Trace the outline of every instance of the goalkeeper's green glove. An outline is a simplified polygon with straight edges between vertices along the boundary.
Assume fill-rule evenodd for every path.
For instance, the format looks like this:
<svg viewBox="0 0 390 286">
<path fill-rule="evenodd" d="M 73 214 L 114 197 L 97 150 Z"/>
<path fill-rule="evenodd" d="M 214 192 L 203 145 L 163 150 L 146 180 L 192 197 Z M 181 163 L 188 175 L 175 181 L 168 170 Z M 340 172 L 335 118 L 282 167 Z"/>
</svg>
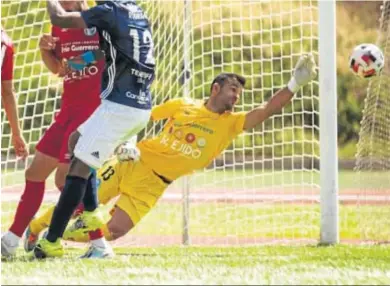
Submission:
<svg viewBox="0 0 390 286">
<path fill-rule="evenodd" d="M 305 54 L 300 57 L 300 58 L 296 65 L 293 73 L 293 77 L 290 80 L 287 86 L 290 91 L 294 93 L 296 93 L 300 88 L 308 83 L 312 80 L 317 76 L 316 68 L 316 64 L 314 60 L 314 58 L 312 54 Z"/>
</svg>

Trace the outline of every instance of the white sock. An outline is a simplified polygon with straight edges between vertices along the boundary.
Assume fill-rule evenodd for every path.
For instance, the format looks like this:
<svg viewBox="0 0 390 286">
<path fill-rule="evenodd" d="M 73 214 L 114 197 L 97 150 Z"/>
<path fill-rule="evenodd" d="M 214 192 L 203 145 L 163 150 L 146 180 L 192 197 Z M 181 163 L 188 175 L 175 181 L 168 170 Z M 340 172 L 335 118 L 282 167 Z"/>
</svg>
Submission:
<svg viewBox="0 0 390 286">
<path fill-rule="evenodd" d="M 3 239 L 5 239 L 11 246 L 15 246 L 19 245 L 19 242 L 21 238 L 14 234 L 13 232 L 9 231 L 4 235 Z"/>
<path fill-rule="evenodd" d="M 104 239 L 106 238 L 98 238 L 100 239 L 91 240 L 91 244 L 97 247 L 102 248 L 110 248 L 110 246 L 106 240 Z"/>
</svg>

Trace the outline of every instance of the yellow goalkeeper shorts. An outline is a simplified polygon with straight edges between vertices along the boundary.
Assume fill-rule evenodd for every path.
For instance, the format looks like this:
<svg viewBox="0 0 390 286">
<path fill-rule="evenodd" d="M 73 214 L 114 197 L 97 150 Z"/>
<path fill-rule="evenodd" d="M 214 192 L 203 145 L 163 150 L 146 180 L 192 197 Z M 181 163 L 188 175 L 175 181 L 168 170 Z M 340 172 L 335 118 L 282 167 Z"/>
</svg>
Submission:
<svg viewBox="0 0 390 286">
<path fill-rule="evenodd" d="M 120 162 L 115 159 L 112 159 L 104 164 L 99 170 L 97 175 L 99 183 L 98 190 L 98 194 L 99 202 L 106 205 L 110 200 L 119 195 L 115 205 L 127 213 L 135 226 L 151 209 L 152 209 L 169 184 L 165 182 L 147 166 L 141 161 L 130 161 Z"/>
</svg>

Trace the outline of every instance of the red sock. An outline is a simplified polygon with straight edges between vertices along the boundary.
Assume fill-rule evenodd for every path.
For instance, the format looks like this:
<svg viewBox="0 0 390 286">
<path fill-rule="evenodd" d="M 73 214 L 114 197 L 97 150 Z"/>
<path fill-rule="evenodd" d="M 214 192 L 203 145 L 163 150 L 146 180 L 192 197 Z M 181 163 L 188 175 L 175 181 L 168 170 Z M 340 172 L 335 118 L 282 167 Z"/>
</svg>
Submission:
<svg viewBox="0 0 390 286">
<path fill-rule="evenodd" d="M 100 228 L 93 231 L 90 231 L 89 233 L 89 237 L 91 241 L 94 240 L 99 239 L 104 237 L 103 231 Z"/>
<path fill-rule="evenodd" d="M 45 182 L 34 182 L 26 180 L 25 189 L 20 199 L 14 219 L 14 221 L 9 230 L 17 236 L 22 237 L 24 232 L 31 220 L 37 212 L 42 202 L 44 194 L 45 186 Z"/>
<path fill-rule="evenodd" d="M 73 214 L 73 217 L 76 217 L 80 215 L 84 212 L 84 206 L 82 202 L 77 206 L 77 207 Z"/>
</svg>

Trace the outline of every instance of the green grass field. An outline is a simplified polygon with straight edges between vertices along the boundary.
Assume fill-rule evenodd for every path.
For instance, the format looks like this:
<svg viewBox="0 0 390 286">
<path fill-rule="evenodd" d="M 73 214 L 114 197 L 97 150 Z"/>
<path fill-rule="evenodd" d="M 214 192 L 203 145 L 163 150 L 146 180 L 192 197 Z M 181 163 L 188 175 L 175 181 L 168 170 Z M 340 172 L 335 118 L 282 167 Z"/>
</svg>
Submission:
<svg viewBox="0 0 390 286">
<path fill-rule="evenodd" d="M 116 258 L 103 261 L 87 261 L 76 258 L 85 250 L 84 246 L 69 249 L 65 258 L 42 261 L 31 261 L 21 248 L 16 259 L 2 263 L 2 284 L 152 284 L 311 284 L 390 285 L 390 244 L 354 244 L 360 240 L 390 241 L 390 209 L 388 205 L 340 205 L 340 236 L 342 244 L 332 247 L 317 247 L 320 229 L 320 211 L 318 203 L 312 204 L 233 203 L 215 202 L 192 203 L 190 209 L 190 235 L 193 246 L 184 246 L 180 244 L 182 233 L 182 204 L 162 201 L 123 239 L 115 245 Z M 248 189 L 276 184 L 293 186 L 303 181 L 313 186 L 319 182 L 319 175 L 307 172 L 288 173 L 235 172 L 207 172 L 191 178 L 191 184 L 207 188 Z M 340 172 L 340 194 L 350 191 L 366 189 L 377 192 L 388 192 L 385 187 L 389 179 L 385 173 L 368 173 L 357 179 L 355 172 Z M 17 203 L 13 201 L 2 201 L 1 230 L 7 230 Z M 239 246 L 244 241 L 258 246 Z M 297 242 L 286 245 L 288 238 Z M 104 213 L 110 209 L 109 205 L 103 208 Z M 168 241 L 176 238 L 174 246 Z M 42 212 L 50 205 L 44 204 Z M 196 246 L 200 240 L 203 246 Z M 150 241 L 154 242 L 153 246 L 149 245 Z"/>
<path fill-rule="evenodd" d="M 340 245 L 335 247 L 293 246 L 265 246 L 233 248 L 201 247 L 188 247 L 132 248 L 116 248 L 117 255 L 113 259 L 98 261 L 89 261 L 73 258 L 82 253 L 80 249 L 71 250 L 65 258 L 42 261 L 31 261 L 26 257 L 22 257 L 15 260 L 2 263 L 2 284 L 51 284 L 74 285 L 79 284 L 100 285 L 104 284 L 117 285 L 139 284 L 159 285 L 163 284 L 190 285 L 254 284 L 287 285 L 390 285 L 390 246 L 354 246 Z"/>
<path fill-rule="evenodd" d="M 285 205 L 241 204 L 237 205 L 218 203 L 193 204 L 190 210 L 190 236 L 195 237 L 202 237 L 210 240 L 223 238 L 229 236 L 239 239 L 250 239 L 256 241 L 273 239 L 277 240 L 286 239 L 305 239 L 318 240 L 320 229 L 320 210 L 318 205 Z M 390 217 L 389 206 L 361 206 L 359 209 L 355 206 L 340 206 L 340 239 L 344 241 L 365 239 L 379 241 L 390 240 Z M 127 236 L 154 236 L 161 237 L 159 244 L 165 244 L 164 237 L 180 237 L 182 233 L 182 208 L 180 204 L 160 203 Z M 8 228 L 14 213 L 6 210 L 12 210 L 16 209 L 16 203 L 2 203 L 2 215 L 1 220 L 2 232 Z M 40 211 L 45 210 L 50 204 L 45 204 Z M 103 211 L 109 210 L 106 206 Z"/>
<path fill-rule="evenodd" d="M 238 247 L 227 243 L 224 247 L 208 246 L 160 246 L 137 247 L 125 240 L 115 248 L 116 257 L 105 261 L 87 261 L 76 258 L 84 252 L 86 247 L 68 248 L 66 257 L 61 259 L 50 259 L 46 261 L 30 261 L 29 255 L 19 250 L 17 259 L 2 263 L 2 284 L 63 284 L 67 285 L 84 284 L 107 284 L 111 285 L 128 284 L 147 284 L 152 285 L 165 284 L 213 284 L 242 284 L 341 285 L 390 285 L 390 244 L 362 245 L 350 245 L 342 244 L 335 247 L 318 247 L 314 244 L 301 243 L 251 246 Z M 245 239 L 261 242 L 264 238 L 280 240 L 288 238 L 319 240 L 319 206 L 302 205 L 272 206 L 243 204 L 239 206 L 206 204 L 195 204 L 191 209 L 191 239 L 201 238 L 210 243 L 222 243 L 218 239 L 234 236 L 232 243 Z M 359 217 L 354 206 L 340 206 L 340 235 L 343 240 L 361 238 L 361 230 L 365 229 L 369 239 L 385 239 L 390 237 L 388 207 L 378 206 L 363 206 Z M 159 245 L 164 245 L 167 237 L 176 237 L 180 240 L 182 224 L 180 204 L 161 203 L 126 237 L 142 244 L 149 238 L 154 238 Z M 9 225 L 10 215 L 2 215 L 2 226 Z M 3 209 L 16 207 L 2 203 Z"/>
</svg>

